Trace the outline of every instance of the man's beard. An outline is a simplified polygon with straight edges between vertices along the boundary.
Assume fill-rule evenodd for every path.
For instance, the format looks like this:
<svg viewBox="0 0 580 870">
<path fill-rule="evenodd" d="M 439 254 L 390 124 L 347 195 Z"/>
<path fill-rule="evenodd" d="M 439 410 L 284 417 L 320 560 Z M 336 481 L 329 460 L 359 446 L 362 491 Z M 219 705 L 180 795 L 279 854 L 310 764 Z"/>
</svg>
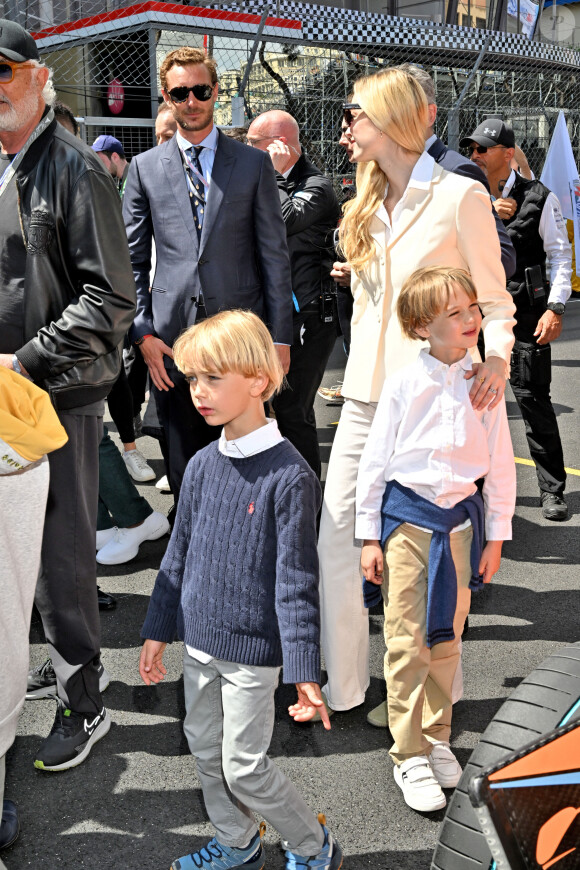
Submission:
<svg viewBox="0 0 580 870">
<path fill-rule="evenodd" d="M 31 91 L 21 98 L 16 104 L 4 97 L 0 97 L 0 104 L 8 104 L 9 109 L 4 111 L 0 111 L 0 132 L 16 132 L 20 129 L 26 127 L 35 116 L 38 111 L 39 106 L 38 95 Z"/>
</svg>

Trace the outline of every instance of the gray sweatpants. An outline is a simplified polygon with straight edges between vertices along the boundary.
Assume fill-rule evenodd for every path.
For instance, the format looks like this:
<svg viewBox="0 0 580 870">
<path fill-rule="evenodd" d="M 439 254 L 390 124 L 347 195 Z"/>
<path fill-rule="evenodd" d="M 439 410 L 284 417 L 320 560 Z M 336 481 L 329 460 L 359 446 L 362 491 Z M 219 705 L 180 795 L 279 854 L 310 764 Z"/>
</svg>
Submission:
<svg viewBox="0 0 580 870">
<path fill-rule="evenodd" d="M 249 666 L 213 659 L 207 664 L 200 663 L 184 650 L 184 683 L 186 712 L 184 731 L 196 763 L 208 815 L 215 828 L 218 841 L 226 846 L 244 848 L 258 831 L 253 812 L 261 816 L 278 831 L 290 850 L 302 856 L 316 855 L 322 848 L 324 835 L 317 818 L 287 777 L 267 756 L 274 725 L 274 694 L 278 684 L 279 668 Z"/>
</svg>

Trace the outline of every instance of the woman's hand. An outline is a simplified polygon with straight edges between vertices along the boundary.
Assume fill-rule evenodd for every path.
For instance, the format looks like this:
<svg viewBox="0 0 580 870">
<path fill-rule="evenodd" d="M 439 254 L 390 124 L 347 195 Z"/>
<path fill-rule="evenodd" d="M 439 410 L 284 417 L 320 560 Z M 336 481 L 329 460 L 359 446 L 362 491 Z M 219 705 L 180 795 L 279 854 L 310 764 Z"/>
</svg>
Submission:
<svg viewBox="0 0 580 870">
<path fill-rule="evenodd" d="M 505 391 L 506 385 L 506 362 L 498 356 L 491 356 L 481 363 L 474 363 L 472 370 L 465 374 L 465 379 L 475 378 L 469 394 L 472 405 L 475 410 L 481 410 L 487 407 L 491 410 L 499 403 Z"/>
</svg>

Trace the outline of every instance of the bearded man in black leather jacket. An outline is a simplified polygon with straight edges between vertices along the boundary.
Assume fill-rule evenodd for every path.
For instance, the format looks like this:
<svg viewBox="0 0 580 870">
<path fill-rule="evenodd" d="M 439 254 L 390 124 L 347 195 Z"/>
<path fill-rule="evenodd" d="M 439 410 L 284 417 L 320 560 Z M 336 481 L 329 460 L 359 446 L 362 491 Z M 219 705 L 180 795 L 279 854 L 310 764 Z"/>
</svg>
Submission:
<svg viewBox="0 0 580 870">
<path fill-rule="evenodd" d="M 54 97 L 49 70 L 42 64 L 33 38 L 16 23 L 0 19 L 0 362 L 48 391 L 68 436 L 68 444 L 50 455 L 50 485 L 36 598 L 51 653 L 52 665 L 39 676 L 45 696 L 51 692 L 58 696 L 58 707 L 54 727 L 36 755 L 35 767 L 46 770 L 63 770 L 83 762 L 95 742 L 107 733 L 111 724 L 100 695 L 100 629 L 96 582 L 95 537 L 98 493 L 98 445 L 101 438 L 104 400 L 120 369 L 122 338 L 133 321 L 135 289 L 117 191 L 108 173 L 91 150 L 56 123 L 49 105 Z"/>
</svg>

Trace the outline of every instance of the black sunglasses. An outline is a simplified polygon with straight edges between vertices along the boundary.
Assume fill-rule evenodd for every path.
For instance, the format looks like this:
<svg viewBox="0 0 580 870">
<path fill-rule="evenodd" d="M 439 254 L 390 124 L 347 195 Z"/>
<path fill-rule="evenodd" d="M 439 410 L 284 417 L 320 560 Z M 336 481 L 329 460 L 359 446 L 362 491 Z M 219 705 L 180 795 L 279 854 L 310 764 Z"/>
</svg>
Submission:
<svg viewBox="0 0 580 870">
<path fill-rule="evenodd" d="M 491 146 L 487 146 L 479 145 L 475 143 L 471 143 L 471 144 L 467 146 L 467 150 L 468 154 L 472 154 L 476 152 L 479 154 L 485 154 L 489 150 L 498 147 L 504 147 L 506 146 L 499 145 Z"/>
<path fill-rule="evenodd" d="M 167 92 L 173 103 L 182 103 L 187 100 L 190 92 L 192 93 L 196 100 L 203 102 L 209 101 L 213 93 L 214 86 L 205 84 L 197 84 L 190 87 L 184 86 L 180 86 L 173 88 Z"/>
<path fill-rule="evenodd" d="M 349 127 L 354 119 L 352 113 L 352 109 L 358 110 L 362 109 L 360 105 L 355 103 L 345 103 L 342 108 L 343 114 L 343 118 Z"/>
</svg>

